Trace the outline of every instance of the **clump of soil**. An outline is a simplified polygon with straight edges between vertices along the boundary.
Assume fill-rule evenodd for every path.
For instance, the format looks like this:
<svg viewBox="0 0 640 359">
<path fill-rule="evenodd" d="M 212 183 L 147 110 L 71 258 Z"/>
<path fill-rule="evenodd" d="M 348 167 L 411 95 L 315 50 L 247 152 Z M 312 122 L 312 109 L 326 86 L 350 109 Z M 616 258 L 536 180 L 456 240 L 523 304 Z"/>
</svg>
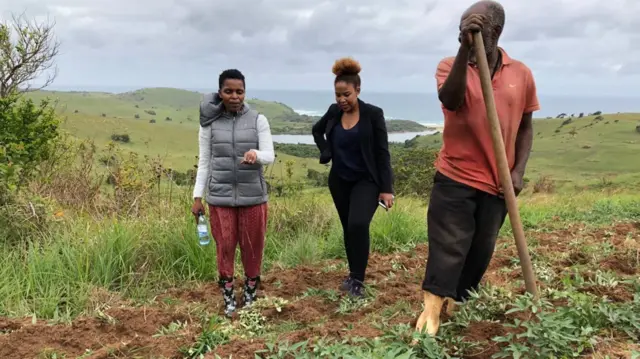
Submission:
<svg viewBox="0 0 640 359">
<path fill-rule="evenodd" d="M 603 297 L 605 296 L 609 299 L 614 302 L 622 303 L 626 302 L 633 301 L 634 297 L 633 291 L 625 285 L 619 285 L 615 287 L 595 286 L 591 286 L 580 289 L 581 292 L 585 292 L 590 293 L 598 297 Z"/>
<path fill-rule="evenodd" d="M 631 257 L 631 255 L 624 255 L 617 253 L 612 256 L 606 259 L 601 263 L 602 267 L 608 269 L 621 273 L 628 275 L 635 275 L 638 269 L 637 266 L 638 264 L 636 259 Z"/>
</svg>

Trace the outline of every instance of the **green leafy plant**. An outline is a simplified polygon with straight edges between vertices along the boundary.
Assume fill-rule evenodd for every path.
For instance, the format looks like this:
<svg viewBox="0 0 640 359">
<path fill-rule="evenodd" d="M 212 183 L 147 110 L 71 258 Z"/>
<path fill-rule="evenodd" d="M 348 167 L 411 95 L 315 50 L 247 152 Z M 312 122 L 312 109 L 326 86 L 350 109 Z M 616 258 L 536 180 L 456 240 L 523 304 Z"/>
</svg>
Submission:
<svg viewBox="0 0 640 359">
<path fill-rule="evenodd" d="M 15 192 L 18 188 L 36 175 L 40 164 L 50 158 L 56 141 L 59 136 L 59 121 L 49 101 L 44 99 L 38 106 L 30 99 L 22 99 L 16 94 L 11 94 L 5 97 L 0 98 L 0 204 L 6 203 L 11 193 Z"/>
</svg>

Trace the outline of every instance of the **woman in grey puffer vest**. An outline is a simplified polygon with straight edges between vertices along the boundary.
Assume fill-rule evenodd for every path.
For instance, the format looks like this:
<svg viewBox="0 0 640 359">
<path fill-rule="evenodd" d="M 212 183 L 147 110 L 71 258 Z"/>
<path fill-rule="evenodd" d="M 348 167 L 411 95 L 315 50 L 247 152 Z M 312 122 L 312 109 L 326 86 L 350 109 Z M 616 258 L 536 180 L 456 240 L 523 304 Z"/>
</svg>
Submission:
<svg viewBox="0 0 640 359">
<path fill-rule="evenodd" d="M 275 157 L 270 127 L 266 117 L 254 110 L 244 103 L 245 93 L 245 78 L 239 70 L 225 70 L 219 77 L 219 93 L 205 96 L 200 108 L 199 157 L 194 195 L 193 215 L 206 212 L 202 200 L 206 188 L 205 200 L 208 204 L 211 228 L 216 245 L 218 270 L 220 278 L 219 283 L 223 296 L 226 316 L 232 316 L 236 309 L 236 302 L 234 292 L 234 262 L 236 247 L 239 242 L 245 275 L 243 296 L 245 305 L 250 305 L 256 300 L 256 292 L 259 285 L 267 221 L 267 187 L 263 173 L 263 165 L 273 163 Z"/>
</svg>

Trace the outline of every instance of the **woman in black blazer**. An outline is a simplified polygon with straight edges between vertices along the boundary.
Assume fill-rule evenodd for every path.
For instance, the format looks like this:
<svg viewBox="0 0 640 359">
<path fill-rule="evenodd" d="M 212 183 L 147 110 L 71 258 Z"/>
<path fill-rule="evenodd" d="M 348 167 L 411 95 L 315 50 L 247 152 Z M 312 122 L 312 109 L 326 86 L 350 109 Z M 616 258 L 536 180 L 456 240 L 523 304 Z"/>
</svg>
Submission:
<svg viewBox="0 0 640 359">
<path fill-rule="evenodd" d="M 392 207 L 394 199 L 392 173 L 386 126 L 382 109 L 364 102 L 358 98 L 361 82 L 359 74 L 361 68 L 358 62 L 349 58 L 337 60 L 333 67 L 333 73 L 337 76 L 334 82 L 336 101 L 312 128 L 314 140 L 321 153 L 320 162 L 324 164 L 332 162 L 329 178 L 329 188 L 343 228 L 345 247 L 350 271 L 349 275 L 340 286 L 340 290 L 356 297 L 364 296 L 363 283 L 368 262 L 370 242 L 369 229 L 372 218 L 380 203 L 388 209 Z"/>
</svg>

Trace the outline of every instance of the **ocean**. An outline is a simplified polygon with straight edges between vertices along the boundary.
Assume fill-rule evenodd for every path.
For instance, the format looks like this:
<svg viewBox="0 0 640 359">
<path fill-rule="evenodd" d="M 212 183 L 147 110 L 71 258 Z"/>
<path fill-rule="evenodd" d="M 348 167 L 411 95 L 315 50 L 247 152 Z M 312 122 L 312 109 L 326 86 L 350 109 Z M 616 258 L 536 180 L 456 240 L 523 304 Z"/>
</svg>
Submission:
<svg viewBox="0 0 640 359">
<path fill-rule="evenodd" d="M 443 121 L 442 111 L 436 93 L 387 93 L 369 93 L 365 91 L 361 95 L 362 100 L 376 105 L 382 108 L 387 119 L 405 119 L 414 121 L 424 124 L 442 125 Z M 640 97 L 605 97 L 551 96 L 540 94 L 539 99 L 541 110 L 533 115 L 537 118 L 555 117 L 561 113 L 573 114 L 586 113 L 592 113 L 598 111 L 605 113 L 632 112 L 640 112 Z M 265 100 L 282 102 L 302 114 L 313 115 L 322 115 L 335 100 L 332 91 L 288 91 L 266 90 L 247 90 L 247 97 Z"/>
<path fill-rule="evenodd" d="M 436 93 L 409 93 L 405 94 L 397 93 L 364 93 L 360 96 L 363 101 L 371 103 L 382 108 L 387 119 L 405 119 L 415 121 L 425 125 L 441 126 L 443 122 L 443 115 Z M 535 118 L 555 117 L 563 112 L 567 114 L 592 113 L 598 111 L 605 113 L 632 112 L 640 112 L 640 97 L 632 98 L 610 97 L 587 97 L 551 96 L 539 95 L 541 110 L 533 114 Z M 335 100 L 332 91 L 285 91 L 263 90 L 251 90 L 246 93 L 249 98 L 256 98 L 264 100 L 282 102 L 301 114 L 321 116 Z M 313 144 L 312 136 L 290 135 L 274 135 L 274 141 L 284 143 L 298 143 Z M 417 135 L 427 135 L 433 133 L 428 131 L 421 133 L 394 133 L 389 135 L 389 142 L 403 142 L 413 138 Z"/>
<path fill-rule="evenodd" d="M 365 101 L 376 105 L 382 108 L 387 119 L 405 119 L 415 121 L 425 125 L 442 126 L 444 117 L 436 93 L 369 93 L 364 90 L 360 97 Z M 630 112 L 640 112 L 640 97 L 622 97 L 600 96 L 599 97 L 539 94 L 541 110 L 533 115 L 536 118 L 556 117 L 560 113 L 572 114 L 600 112 L 607 113 Z M 321 116 L 335 100 L 332 90 L 320 91 L 251 90 L 247 89 L 247 98 L 257 98 L 262 100 L 282 102 L 301 114 Z M 50 90 L 68 91 L 72 90 L 99 91 L 118 93 L 139 89 L 134 87 L 120 88 L 88 87 L 57 87 L 51 86 Z M 298 135 L 276 135 L 274 141 L 284 143 L 302 143 L 313 144 L 312 136 Z M 403 142 L 414 137 L 419 134 L 429 134 L 433 132 L 422 133 L 398 133 L 389 135 L 389 140 L 393 142 Z M 187 89 L 194 91 L 209 93 L 212 89 Z"/>
</svg>

